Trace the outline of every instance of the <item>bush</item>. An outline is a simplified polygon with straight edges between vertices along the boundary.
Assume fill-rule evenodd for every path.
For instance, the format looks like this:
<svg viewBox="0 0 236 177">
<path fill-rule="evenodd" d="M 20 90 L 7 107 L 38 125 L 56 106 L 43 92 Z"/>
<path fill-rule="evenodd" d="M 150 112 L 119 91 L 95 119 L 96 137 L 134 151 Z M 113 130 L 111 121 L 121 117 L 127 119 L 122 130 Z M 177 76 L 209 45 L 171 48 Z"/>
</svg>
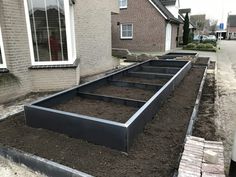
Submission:
<svg viewBox="0 0 236 177">
<path fill-rule="evenodd" d="M 189 44 L 183 47 L 183 49 L 191 50 L 206 51 L 211 51 L 216 52 L 216 47 L 214 47 L 214 45 L 210 43 L 205 43 L 207 44 L 202 43 L 198 43 L 194 42 L 193 43 L 189 43 Z"/>
<path fill-rule="evenodd" d="M 217 46 L 217 42 L 212 40 L 206 40 L 201 42 L 204 44 L 208 44 L 209 43 L 216 47 Z"/>
<path fill-rule="evenodd" d="M 214 48 L 213 44 L 208 43 L 204 45 L 206 46 L 204 47 L 209 48 Z"/>
<path fill-rule="evenodd" d="M 192 49 L 196 48 L 196 44 L 194 43 L 190 43 L 185 47 L 188 49 Z"/>
<path fill-rule="evenodd" d="M 196 48 L 199 49 L 201 49 L 206 48 L 206 44 L 201 43 L 199 44 L 198 44 Z"/>
</svg>

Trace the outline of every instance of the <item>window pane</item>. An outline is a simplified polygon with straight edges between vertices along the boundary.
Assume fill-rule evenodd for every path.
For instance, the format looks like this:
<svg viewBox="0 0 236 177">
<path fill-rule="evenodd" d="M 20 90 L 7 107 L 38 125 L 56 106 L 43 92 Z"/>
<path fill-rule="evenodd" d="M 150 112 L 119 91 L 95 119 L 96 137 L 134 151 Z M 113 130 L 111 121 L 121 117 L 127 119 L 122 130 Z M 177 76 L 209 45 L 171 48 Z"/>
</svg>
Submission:
<svg viewBox="0 0 236 177">
<path fill-rule="evenodd" d="M 127 0 L 120 0 L 119 3 L 120 3 L 120 7 L 126 7 L 127 5 Z"/>
<path fill-rule="evenodd" d="M 51 59 L 51 54 L 50 56 L 48 37 L 49 37 L 47 21 L 46 14 L 45 8 L 46 10 L 46 5 L 43 0 L 29 0 L 27 1 L 31 2 L 31 9 L 29 6 L 29 11 L 31 22 L 31 27 L 33 42 L 35 58 L 36 61 L 50 61 Z"/>
<path fill-rule="evenodd" d="M 0 45 L 0 64 L 3 64 L 2 56 L 1 47 Z"/>
<path fill-rule="evenodd" d="M 122 27 L 122 37 L 132 37 L 133 32 L 132 28 L 132 24 L 123 24 Z"/>
<path fill-rule="evenodd" d="M 66 35 L 65 22 L 64 5 L 63 0 L 45 0 L 47 1 L 39 0 L 28 0 L 30 19 L 32 35 L 34 50 L 35 61 L 55 61 L 68 60 L 67 54 Z"/>
<path fill-rule="evenodd" d="M 122 25 L 122 30 L 125 31 L 127 30 L 127 26 L 126 25 Z"/>
<path fill-rule="evenodd" d="M 62 52 L 62 56 L 67 62 L 68 58 L 67 45 L 66 30 L 65 14 L 63 13 L 65 13 L 64 8 L 64 1 L 62 0 L 58 0 L 59 4 L 60 14 L 60 21 L 61 37 Z"/>
<path fill-rule="evenodd" d="M 128 31 L 128 37 L 132 37 L 132 31 Z"/>
<path fill-rule="evenodd" d="M 132 31 L 132 25 L 127 25 L 127 30 Z"/>
</svg>

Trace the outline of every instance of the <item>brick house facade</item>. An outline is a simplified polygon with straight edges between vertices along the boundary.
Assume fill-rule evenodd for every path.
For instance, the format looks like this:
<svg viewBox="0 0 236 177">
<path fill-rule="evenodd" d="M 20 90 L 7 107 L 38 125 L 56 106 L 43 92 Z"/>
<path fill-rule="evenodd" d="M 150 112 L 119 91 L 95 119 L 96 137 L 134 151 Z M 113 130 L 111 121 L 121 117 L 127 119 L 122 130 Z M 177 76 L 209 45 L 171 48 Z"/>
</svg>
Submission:
<svg viewBox="0 0 236 177">
<path fill-rule="evenodd" d="M 231 40 L 232 39 L 236 39 L 236 15 L 229 15 L 227 21 L 227 39 Z"/>
<path fill-rule="evenodd" d="M 177 43 L 176 42 L 179 23 L 178 19 L 174 17 L 164 5 L 158 0 L 127 0 L 127 8 L 121 8 L 119 14 L 112 15 L 112 48 L 123 48 L 128 49 L 132 51 L 163 51 L 176 48 Z M 124 24 L 132 24 L 133 32 L 132 38 L 122 38 L 122 29 Z M 169 33 L 170 39 L 169 49 L 167 49 L 166 43 L 167 37 L 167 33 Z M 167 30 L 167 26 L 169 26 L 170 30 Z"/>
<path fill-rule="evenodd" d="M 45 11 L 47 19 L 47 30 L 41 28 L 35 16 L 37 11 L 43 11 L 41 8 L 30 10 L 29 0 L 16 0 L 12 1 L 6 0 L 0 0 L 0 77 L 2 78 L 10 74 L 16 76 L 20 82 L 14 80 L 5 80 L 2 84 L 0 81 L 0 103 L 13 99 L 31 92 L 44 91 L 52 91 L 64 89 L 78 84 L 81 76 L 96 74 L 113 68 L 118 65 L 118 61 L 111 56 L 111 13 L 118 13 L 119 9 L 117 0 L 84 1 L 80 0 L 55 0 L 55 7 L 49 3 Z M 48 31 L 53 29 L 56 24 L 62 25 L 62 18 L 65 18 L 66 30 L 59 26 L 57 31 L 60 38 L 58 44 L 61 48 L 66 46 L 67 50 L 64 55 L 61 49 L 59 55 L 68 57 L 68 59 L 55 61 L 52 60 L 53 54 L 51 40 L 51 35 L 49 40 L 49 36 L 55 32 Z M 38 57 L 40 52 L 50 54 L 50 60 L 42 61 L 36 60 L 36 54 Z M 58 10 L 58 23 L 54 22 L 55 18 L 50 17 L 50 9 L 55 10 L 56 7 Z M 39 48 L 46 45 L 38 42 L 43 39 L 49 47 L 43 52 Z M 39 4 L 48 1 L 40 1 L 34 0 L 34 6 L 40 6 Z M 66 41 L 62 42 L 62 34 L 66 31 Z M 67 10 L 72 14 L 68 19 Z M 32 30 L 36 30 L 38 24 L 37 33 L 33 34 Z M 74 28 L 70 27 L 70 33 L 68 33 L 68 26 L 74 26 Z M 72 59 L 70 52 L 74 47 Z M 48 33 L 46 38 L 41 36 Z M 52 28 L 49 23 L 54 25 Z"/>
</svg>

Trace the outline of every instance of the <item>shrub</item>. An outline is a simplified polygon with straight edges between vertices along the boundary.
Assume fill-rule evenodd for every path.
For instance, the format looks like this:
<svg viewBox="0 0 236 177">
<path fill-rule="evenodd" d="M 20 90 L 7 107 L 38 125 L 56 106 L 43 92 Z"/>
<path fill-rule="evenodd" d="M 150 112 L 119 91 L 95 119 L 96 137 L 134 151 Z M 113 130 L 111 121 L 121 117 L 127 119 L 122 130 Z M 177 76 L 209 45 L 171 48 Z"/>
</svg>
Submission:
<svg viewBox="0 0 236 177">
<path fill-rule="evenodd" d="M 209 43 L 216 47 L 217 46 L 217 42 L 212 40 L 206 40 L 201 42 L 204 44 L 205 44 Z"/>
<path fill-rule="evenodd" d="M 201 43 L 199 44 L 198 44 L 196 48 L 199 49 L 201 49 L 206 48 L 206 44 Z"/>
<path fill-rule="evenodd" d="M 212 51 L 216 52 L 216 50 L 217 52 L 216 47 L 212 46 L 214 45 L 210 43 L 205 43 L 207 44 L 192 42 L 194 43 L 189 43 L 189 44 L 183 47 L 183 49 L 190 50 L 206 51 Z"/>
<path fill-rule="evenodd" d="M 192 49 L 196 48 L 196 44 L 194 43 L 191 43 L 187 44 L 186 48 L 188 49 Z"/>
<path fill-rule="evenodd" d="M 204 45 L 206 46 L 205 47 L 209 49 L 210 47 L 210 49 L 215 47 L 212 45 L 214 44 L 208 43 Z"/>
</svg>

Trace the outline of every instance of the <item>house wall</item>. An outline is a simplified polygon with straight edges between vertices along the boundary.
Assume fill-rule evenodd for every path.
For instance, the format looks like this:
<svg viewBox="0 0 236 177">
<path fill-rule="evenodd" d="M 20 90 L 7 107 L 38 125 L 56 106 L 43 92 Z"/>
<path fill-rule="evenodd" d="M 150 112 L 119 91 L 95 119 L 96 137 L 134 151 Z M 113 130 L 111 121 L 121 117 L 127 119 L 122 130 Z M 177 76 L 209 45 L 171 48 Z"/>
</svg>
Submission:
<svg viewBox="0 0 236 177">
<path fill-rule="evenodd" d="M 64 69 L 60 68 L 54 69 L 29 69 L 31 65 L 31 59 L 29 45 L 26 22 L 24 4 L 24 0 L 16 0 L 12 1 L 6 0 L 0 0 L 0 20 L 3 36 L 4 47 L 6 55 L 7 69 L 13 74 L 19 78 L 20 84 L 18 84 L 14 81 L 8 81 L 4 84 L 0 86 L 0 103 L 5 102 L 33 91 L 44 91 L 59 90 L 68 88 L 79 83 L 80 76 L 89 75 L 98 73 L 114 68 L 119 62 L 111 57 L 111 13 L 119 13 L 118 0 L 109 0 L 91 1 L 77 0 L 75 6 L 75 32 L 77 52 L 77 57 L 80 62 L 78 68 L 70 68 Z"/>
<path fill-rule="evenodd" d="M 128 9 L 121 9 L 120 14 L 116 15 L 112 15 L 112 48 L 124 48 L 128 49 L 132 51 L 165 51 L 165 40 L 166 24 L 165 20 L 161 14 L 156 10 L 148 0 L 128 0 Z M 134 32 L 132 40 L 124 40 L 120 39 L 120 26 L 117 24 L 118 22 L 122 24 L 123 23 L 133 23 L 133 28 Z"/>
<path fill-rule="evenodd" d="M 177 34 L 178 26 L 179 25 L 173 24 L 172 23 L 172 28 L 171 43 L 171 49 L 175 49 L 177 46 L 177 39 L 176 41 L 177 37 L 178 33 Z"/>
<path fill-rule="evenodd" d="M 117 66 L 119 61 L 116 59 L 112 58 L 111 37 L 111 8 L 113 13 L 119 13 L 118 0 L 108 0 L 90 1 L 86 1 L 82 0 L 77 2 L 75 11 L 77 16 L 76 21 L 76 27 L 77 31 L 76 32 L 77 46 L 78 56 L 80 60 L 80 65 L 81 73 L 80 71 L 81 76 L 91 75 L 111 69 Z"/>
<path fill-rule="evenodd" d="M 236 30 L 236 27 L 228 27 L 228 31 L 229 33 L 233 33 L 234 32 L 235 34 Z"/>
<path fill-rule="evenodd" d="M 182 44 L 183 42 L 183 28 L 184 24 L 180 24 L 179 27 L 179 39 L 178 40 L 179 44 Z"/>
<path fill-rule="evenodd" d="M 227 39 L 236 39 L 236 27 L 228 27 L 227 32 Z"/>
<path fill-rule="evenodd" d="M 76 69 L 68 68 L 64 68 L 66 69 L 38 69 L 31 71 L 31 73 L 32 91 L 36 92 L 45 91 L 55 91 L 69 88 L 69 87 L 77 85 L 77 76 Z"/>
<path fill-rule="evenodd" d="M 26 24 L 25 19 L 23 0 L 16 0 L 12 1 L 6 0 L 0 0 L 0 21 L 2 30 L 2 34 L 5 52 L 6 58 L 7 67 L 11 73 L 18 77 L 19 81 L 20 81 L 20 85 L 13 80 L 8 80 L 3 84 L 0 85 L 0 102 L 2 102 L 10 100 L 30 92 L 31 88 L 30 75 L 27 68 L 31 65 L 30 58 L 28 42 L 28 38 L 26 28 Z M 3 75 L 0 77 L 4 77 Z"/>
</svg>

